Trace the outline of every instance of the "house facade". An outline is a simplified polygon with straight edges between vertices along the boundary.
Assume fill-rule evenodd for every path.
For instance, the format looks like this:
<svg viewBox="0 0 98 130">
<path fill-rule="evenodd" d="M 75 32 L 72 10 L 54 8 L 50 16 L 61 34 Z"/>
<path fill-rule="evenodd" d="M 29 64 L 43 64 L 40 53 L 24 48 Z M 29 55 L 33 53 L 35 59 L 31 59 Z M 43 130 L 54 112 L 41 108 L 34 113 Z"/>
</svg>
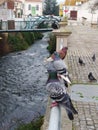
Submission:
<svg viewBox="0 0 98 130">
<path fill-rule="evenodd" d="M 27 15 L 25 16 L 30 15 L 34 16 L 41 15 L 42 15 L 42 0 L 25 0 L 24 9 L 24 15 Z"/>
<path fill-rule="evenodd" d="M 75 17 L 73 18 L 77 19 L 77 13 L 79 12 L 77 12 L 80 6 L 86 2 L 90 1 L 88 0 L 65 0 L 65 2 L 63 8 L 64 9 L 63 12 L 63 16 L 66 16 L 67 15 L 69 19 L 71 17 L 73 19 L 72 17 Z M 72 16 L 71 15 L 72 12 Z"/>
<path fill-rule="evenodd" d="M 0 0 L 0 16 L 1 20 L 5 21 L 8 20 L 13 19 L 14 15 L 13 8 L 14 10 L 14 0 Z"/>
<path fill-rule="evenodd" d="M 42 15 L 42 2 L 43 4 L 42 0 L 0 0 L 0 17 L 3 21 L 10 20 L 17 18 L 23 18 L 29 15 L 35 16 L 40 15 Z"/>
</svg>

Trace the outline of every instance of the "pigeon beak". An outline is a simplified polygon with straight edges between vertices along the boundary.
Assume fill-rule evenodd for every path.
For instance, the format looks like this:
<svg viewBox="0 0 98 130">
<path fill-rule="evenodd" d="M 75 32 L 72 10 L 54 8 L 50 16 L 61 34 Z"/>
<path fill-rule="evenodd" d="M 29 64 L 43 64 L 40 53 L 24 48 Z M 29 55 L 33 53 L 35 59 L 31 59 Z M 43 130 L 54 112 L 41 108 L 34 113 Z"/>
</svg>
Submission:
<svg viewBox="0 0 98 130">
<path fill-rule="evenodd" d="M 65 75 L 60 75 L 62 79 L 64 79 L 66 81 L 70 84 L 71 84 L 71 82 L 68 77 L 63 76 Z"/>
<path fill-rule="evenodd" d="M 47 59 L 45 60 L 48 61 L 50 62 L 54 60 L 50 57 Z"/>
</svg>

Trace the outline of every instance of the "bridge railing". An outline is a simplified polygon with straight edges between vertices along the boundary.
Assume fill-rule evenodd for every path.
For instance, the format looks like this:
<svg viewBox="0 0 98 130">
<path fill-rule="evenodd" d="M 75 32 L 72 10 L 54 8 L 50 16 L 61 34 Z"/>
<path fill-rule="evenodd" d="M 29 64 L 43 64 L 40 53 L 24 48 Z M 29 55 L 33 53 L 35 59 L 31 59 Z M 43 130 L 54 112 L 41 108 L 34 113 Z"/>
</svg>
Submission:
<svg viewBox="0 0 98 130">
<path fill-rule="evenodd" d="M 60 106 L 56 107 L 53 107 L 50 112 L 50 117 L 48 130 L 60 130 L 61 128 L 61 118 L 60 120 L 61 115 L 61 111 Z"/>
<path fill-rule="evenodd" d="M 51 28 L 51 25 L 53 21 L 48 19 L 35 19 L 37 20 L 32 20 L 18 21 L 12 20 L 2 21 L 1 19 L 0 24 L 0 30 L 8 30 L 13 29 L 14 30 L 27 29 L 33 29 L 37 28 L 39 24 L 43 22 L 43 24 L 47 24 L 48 27 Z"/>
<path fill-rule="evenodd" d="M 4 30 L 17 29 L 31 29 L 36 28 L 37 23 L 38 25 L 38 20 L 37 22 L 33 21 L 19 21 L 9 20 L 7 21 L 0 21 L 0 30 Z"/>
<path fill-rule="evenodd" d="M 33 32 L 37 32 L 35 31 L 40 32 L 45 32 L 54 30 L 50 27 L 42 28 L 37 28 L 38 24 L 39 24 L 43 21 L 19 21 L 10 20 L 6 21 L 0 21 L 0 33 L 9 32 L 29 32 L 27 31 L 31 32 L 29 31 Z"/>
</svg>

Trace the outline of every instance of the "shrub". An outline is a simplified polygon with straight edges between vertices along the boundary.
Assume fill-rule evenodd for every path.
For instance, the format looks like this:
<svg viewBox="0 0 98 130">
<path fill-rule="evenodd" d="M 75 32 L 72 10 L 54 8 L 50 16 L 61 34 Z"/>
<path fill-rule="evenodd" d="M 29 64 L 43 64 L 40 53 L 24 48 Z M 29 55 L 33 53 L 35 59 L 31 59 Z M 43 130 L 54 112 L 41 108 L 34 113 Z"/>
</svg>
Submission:
<svg viewBox="0 0 98 130">
<path fill-rule="evenodd" d="M 51 55 L 55 50 L 56 52 L 56 36 L 52 34 L 50 34 L 49 38 L 50 36 L 50 40 L 48 42 L 49 44 L 47 48 Z"/>
<path fill-rule="evenodd" d="M 29 46 L 33 44 L 35 40 L 40 39 L 43 37 L 42 33 L 38 32 L 22 32 L 20 33 L 9 33 L 8 38 L 8 42 L 11 49 L 11 51 L 18 51 L 27 49 Z"/>
<path fill-rule="evenodd" d="M 28 124 L 23 124 L 19 126 L 20 127 L 15 130 L 40 130 L 41 125 L 42 127 L 43 121 L 43 116 L 40 117 L 40 118 L 35 121 L 32 122 Z"/>
<path fill-rule="evenodd" d="M 11 51 L 15 51 L 24 50 L 28 48 L 29 47 L 27 42 L 21 37 L 21 34 L 20 36 L 18 35 L 17 34 L 17 33 L 13 35 L 11 34 L 8 35 L 8 42 L 11 49 Z"/>
<path fill-rule="evenodd" d="M 32 32 L 22 32 L 22 35 L 24 39 L 28 44 L 29 45 L 31 45 L 34 41 L 34 33 Z"/>
<path fill-rule="evenodd" d="M 40 39 L 42 39 L 43 35 L 42 33 L 38 32 L 34 32 L 34 38 L 35 40 Z"/>
</svg>

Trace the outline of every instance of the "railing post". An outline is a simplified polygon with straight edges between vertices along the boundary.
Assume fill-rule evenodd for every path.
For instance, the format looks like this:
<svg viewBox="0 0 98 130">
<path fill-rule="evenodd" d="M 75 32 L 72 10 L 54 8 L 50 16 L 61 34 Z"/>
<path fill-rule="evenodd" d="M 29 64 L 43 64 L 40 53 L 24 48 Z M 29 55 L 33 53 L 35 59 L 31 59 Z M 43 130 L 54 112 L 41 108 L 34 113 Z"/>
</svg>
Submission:
<svg viewBox="0 0 98 130">
<path fill-rule="evenodd" d="M 57 29 L 52 31 L 53 33 L 56 37 L 56 51 L 58 51 L 64 47 L 68 47 L 68 38 L 72 32 L 66 27 L 66 23 L 65 22 L 61 22 L 60 25 L 60 29 Z M 66 63 L 67 66 L 67 55 L 65 59 L 64 59 Z M 64 25 L 64 23 L 65 23 L 65 24 Z"/>
<path fill-rule="evenodd" d="M 57 29 L 52 31 L 53 33 L 56 37 L 56 51 L 59 51 L 62 47 L 67 46 L 65 47 L 69 46 L 67 44 L 67 40 L 68 36 L 72 33 L 67 27 L 65 29 L 66 23 L 62 22 L 60 24 L 60 29 Z"/>
</svg>

